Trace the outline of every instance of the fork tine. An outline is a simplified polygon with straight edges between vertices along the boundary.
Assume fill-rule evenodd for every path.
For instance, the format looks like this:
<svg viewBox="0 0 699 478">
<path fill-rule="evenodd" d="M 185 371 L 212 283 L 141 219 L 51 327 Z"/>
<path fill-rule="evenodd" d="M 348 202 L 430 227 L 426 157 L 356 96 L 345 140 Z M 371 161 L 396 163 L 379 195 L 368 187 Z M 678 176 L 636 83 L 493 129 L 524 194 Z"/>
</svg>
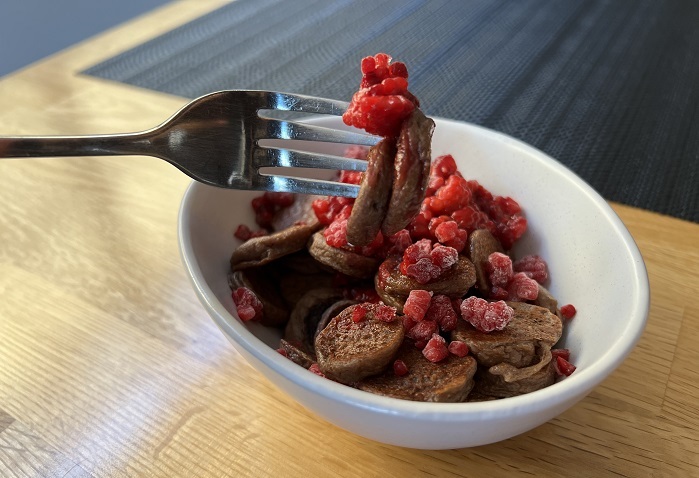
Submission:
<svg viewBox="0 0 699 478">
<path fill-rule="evenodd" d="M 256 134 L 256 139 L 284 139 L 303 140 L 372 146 L 381 141 L 380 137 L 349 131 L 345 131 L 303 123 L 265 118 L 258 118 L 260 128 L 265 132 L 262 134 Z"/>
<path fill-rule="evenodd" d="M 322 180 L 275 175 L 259 174 L 254 178 L 253 185 L 253 189 L 280 192 L 289 192 L 307 194 L 312 194 L 333 196 L 356 197 L 359 191 L 359 185 Z"/>
<path fill-rule="evenodd" d="M 341 116 L 349 106 L 348 102 L 330 99 L 320 98 L 305 95 L 277 92 L 268 92 L 268 101 L 271 106 L 278 110 L 303 112 L 334 115 Z"/>
<path fill-rule="evenodd" d="M 368 164 L 366 160 L 354 159 L 344 157 L 327 155 L 289 149 L 269 147 L 258 147 L 255 151 L 255 165 L 258 167 L 292 167 L 339 170 L 365 171 Z"/>
</svg>

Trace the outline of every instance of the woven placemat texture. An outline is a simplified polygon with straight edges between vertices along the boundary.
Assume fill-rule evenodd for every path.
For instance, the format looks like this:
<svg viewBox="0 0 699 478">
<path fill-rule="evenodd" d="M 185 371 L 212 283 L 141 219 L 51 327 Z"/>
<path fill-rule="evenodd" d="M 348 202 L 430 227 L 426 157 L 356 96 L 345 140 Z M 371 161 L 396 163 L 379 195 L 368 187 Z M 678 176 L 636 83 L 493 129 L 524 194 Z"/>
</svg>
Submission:
<svg viewBox="0 0 699 478">
<path fill-rule="evenodd" d="M 607 199 L 693 221 L 699 220 L 699 2 L 688 0 L 596 0 L 574 1 L 546 0 L 419 0 L 397 1 L 355 0 L 239 0 L 87 70 L 90 75 L 190 98 L 221 89 L 272 89 L 348 100 L 358 86 L 360 58 L 383 51 L 408 64 L 412 90 L 420 99 L 426 114 L 476 123 L 522 139 L 556 158 L 581 176 Z"/>
</svg>

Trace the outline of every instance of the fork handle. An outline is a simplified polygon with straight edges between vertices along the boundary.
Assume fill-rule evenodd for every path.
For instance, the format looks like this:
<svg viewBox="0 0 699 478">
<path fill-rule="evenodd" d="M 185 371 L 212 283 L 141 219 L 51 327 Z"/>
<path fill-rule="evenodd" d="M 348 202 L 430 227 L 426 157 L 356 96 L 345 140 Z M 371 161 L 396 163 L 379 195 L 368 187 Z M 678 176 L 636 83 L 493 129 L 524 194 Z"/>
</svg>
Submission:
<svg viewBox="0 0 699 478">
<path fill-rule="evenodd" d="M 0 158 L 43 157 L 90 156 L 137 155 L 153 155 L 152 135 L 147 132 L 135 133 L 104 135 L 66 136 L 18 136 L 0 137 Z"/>
</svg>

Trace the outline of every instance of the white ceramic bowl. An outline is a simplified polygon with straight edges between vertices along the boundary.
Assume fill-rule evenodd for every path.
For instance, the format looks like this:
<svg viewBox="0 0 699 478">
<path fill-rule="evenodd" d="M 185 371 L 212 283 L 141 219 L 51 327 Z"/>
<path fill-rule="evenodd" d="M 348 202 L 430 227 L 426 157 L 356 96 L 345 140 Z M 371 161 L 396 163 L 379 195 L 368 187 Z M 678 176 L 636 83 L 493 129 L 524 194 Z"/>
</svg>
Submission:
<svg viewBox="0 0 699 478">
<path fill-rule="evenodd" d="M 443 404 L 406 401 L 369 394 L 313 375 L 275 352 L 281 332 L 254 324 L 245 325 L 238 319 L 227 282 L 230 255 L 235 245 L 232 234 L 239 223 L 254 224 L 249 200 L 258 193 L 217 189 L 193 182 L 184 196 L 179 217 L 179 238 L 183 262 L 204 307 L 235 347 L 257 370 L 309 410 L 351 432 L 383 443 L 423 449 L 444 449 L 476 446 L 496 442 L 528 431 L 567 410 L 605 379 L 628 355 L 643 332 L 649 308 L 649 287 L 644 262 L 631 236 L 609 205 L 586 183 L 555 160 L 528 145 L 497 132 L 464 123 L 438 119 L 433 142 L 433 156 L 451 152 L 465 178 L 476 179 L 495 194 L 511 196 L 523 206 L 530 227 L 516 247 L 516 254 L 537 253 L 546 259 L 550 268 L 550 290 L 561 304 L 573 303 L 579 312 L 565 327 L 562 344 L 571 350 L 571 361 L 578 367 L 574 374 L 543 390 L 512 398 L 488 402 Z M 320 123 L 340 127 L 339 120 L 329 119 Z"/>
</svg>

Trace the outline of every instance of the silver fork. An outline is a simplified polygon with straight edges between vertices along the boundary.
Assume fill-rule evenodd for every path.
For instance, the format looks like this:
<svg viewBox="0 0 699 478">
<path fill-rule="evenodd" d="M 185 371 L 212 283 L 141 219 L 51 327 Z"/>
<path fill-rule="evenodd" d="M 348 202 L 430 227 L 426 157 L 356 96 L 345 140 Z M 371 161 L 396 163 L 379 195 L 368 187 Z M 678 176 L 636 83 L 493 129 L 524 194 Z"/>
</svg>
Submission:
<svg viewBox="0 0 699 478">
<path fill-rule="evenodd" d="M 341 115 L 349 105 L 345 102 L 302 95 L 266 91 L 228 90 L 209 94 L 192 101 L 159 126 L 143 132 L 120 134 L 80 136 L 30 136 L 0 137 L 0 158 L 19 157 L 40 157 L 146 155 L 164 159 L 197 181 L 224 188 L 286 192 L 356 197 L 359 188 L 355 185 L 279 174 L 261 173 L 260 168 L 305 168 L 362 171 L 366 169 L 366 161 L 279 147 L 275 144 L 300 145 L 286 140 L 300 140 L 372 146 L 381 138 L 365 134 L 328 128 L 306 123 L 265 117 L 264 110 L 276 110 L 333 115 Z M 276 140 L 272 146 L 260 145 L 265 140 Z"/>
</svg>

